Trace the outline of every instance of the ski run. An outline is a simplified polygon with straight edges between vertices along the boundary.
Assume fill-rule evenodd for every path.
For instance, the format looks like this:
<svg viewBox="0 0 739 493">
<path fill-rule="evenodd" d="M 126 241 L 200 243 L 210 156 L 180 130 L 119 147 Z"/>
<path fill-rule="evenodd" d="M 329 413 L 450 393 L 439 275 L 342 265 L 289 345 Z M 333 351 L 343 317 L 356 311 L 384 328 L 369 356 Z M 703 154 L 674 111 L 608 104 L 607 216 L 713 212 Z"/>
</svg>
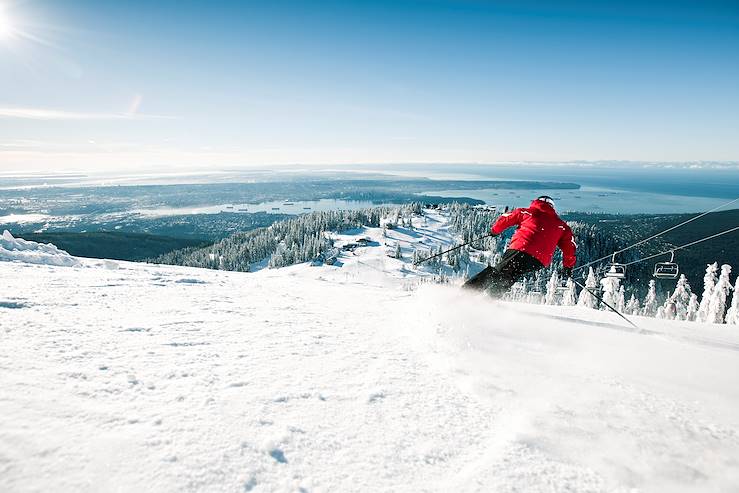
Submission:
<svg viewBox="0 0 739 493">
<path fill-rule="evenodd" d="M 406 258 L 390 258 L 386 249 L 400 250 L 422 241 L 429 247 L 454 243 L 441 215 L 430 215 L 430 224 L 414 231 L 392 230 L 392 248 L 380 228 L 368 228 L 335 237 L 346 242 L 365 236 L 368 245 L 338 254 L 333 265 L 301 265 L 246 273 L 74 258 L 56 249 L 4 236 L 0 255 L 0 491 L 7 492 L 355 491 L 580 492 L 739 492 L 739 332 L 735 325 L 704 324 L 631 316 L 641 330 L 632 329 L 612 313 L 576 306 L 561 307 L 497 301 L 424 280 Z"/>
</svg>

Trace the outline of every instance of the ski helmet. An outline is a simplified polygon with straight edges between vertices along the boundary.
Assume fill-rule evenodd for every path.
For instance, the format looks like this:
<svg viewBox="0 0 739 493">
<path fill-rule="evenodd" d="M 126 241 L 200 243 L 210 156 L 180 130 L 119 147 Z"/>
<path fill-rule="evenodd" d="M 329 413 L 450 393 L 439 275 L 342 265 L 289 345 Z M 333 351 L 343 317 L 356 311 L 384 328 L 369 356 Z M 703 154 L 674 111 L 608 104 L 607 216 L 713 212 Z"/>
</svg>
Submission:
<svg viewBox="0 0 739 493">
<path fill-rule="evenodd" d="M 545 202 L 551 205 L 553 207 L 551 208 L 556 208 L 555 206 L 555 202 L 550 196 L 542 195 L 537 198 L 537 200 Z"/>
</svg>

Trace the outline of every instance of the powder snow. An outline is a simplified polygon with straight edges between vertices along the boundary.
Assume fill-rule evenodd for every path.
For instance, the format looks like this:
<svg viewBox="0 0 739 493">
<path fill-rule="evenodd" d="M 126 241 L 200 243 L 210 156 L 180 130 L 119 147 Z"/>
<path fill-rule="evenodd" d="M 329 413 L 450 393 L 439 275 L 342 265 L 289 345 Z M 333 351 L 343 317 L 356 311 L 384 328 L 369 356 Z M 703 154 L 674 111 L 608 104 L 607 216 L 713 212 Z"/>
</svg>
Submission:
<svg viewBox="0 0 739 493">
<path fill-rule="evenodd" d="M 334 265 L 302 265 L 244 273 L 74 258 L 53 247 L 2 236 L 0 271 L 5 288 L 0 294 L 0 491 L 46 491 L 324 491 L 637 492 L 692 491 L 738 491 L 739 480 L 739 334 L 729 326 L 676 322 L 634 317 L 641 330 L 631 329 L 611 313 L 576 306 L 564 307 L 498 302 L 448 286 L 423 283 L 406 259 L 388 258 L 381 229 L 366 229 L 336 238 L 349 241 L 358 234 L 370 238 L 370 245 L 341 253 Z M 453 239 L 441 221 L 431 231 L 392 232 L 402 250 L 414 242 L 449 244 Z"/>
</svg>

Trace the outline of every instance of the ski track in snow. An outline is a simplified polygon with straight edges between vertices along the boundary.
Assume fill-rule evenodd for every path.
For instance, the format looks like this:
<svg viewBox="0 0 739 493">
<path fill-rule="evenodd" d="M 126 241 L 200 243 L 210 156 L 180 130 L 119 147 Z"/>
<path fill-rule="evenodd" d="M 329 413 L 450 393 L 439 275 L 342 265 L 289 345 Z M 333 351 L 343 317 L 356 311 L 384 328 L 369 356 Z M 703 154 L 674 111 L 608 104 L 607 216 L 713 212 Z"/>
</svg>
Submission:
<svg viewBox="0 0 739 493">
<path fill-rule="evenodd" d="M 737 491 L 739 487 L 739 354 L 726 345 L 739 344 L 739 336 L 724 327 L 636 319 L 648 335 L 577 323 L 578 318 L 605 324 L 618 324 L 610 314 L 589 310 L 498 303 L 448 287 L 428 286 L 408 291 L 409 272 L 401 261 L 384 257 L 382 246 L 343 256 L 341 268 L 299 266 L 248 274 L 83 259 L 81 268 L 0 262 L 5 289 L 0 300 L 0 491 L 455 491 L 538 492 Z M 451 239 L 441 223 L 429 226 L 440 243 Z M 533 311 L 561 318 L 544 319 Z"/>
</svg>

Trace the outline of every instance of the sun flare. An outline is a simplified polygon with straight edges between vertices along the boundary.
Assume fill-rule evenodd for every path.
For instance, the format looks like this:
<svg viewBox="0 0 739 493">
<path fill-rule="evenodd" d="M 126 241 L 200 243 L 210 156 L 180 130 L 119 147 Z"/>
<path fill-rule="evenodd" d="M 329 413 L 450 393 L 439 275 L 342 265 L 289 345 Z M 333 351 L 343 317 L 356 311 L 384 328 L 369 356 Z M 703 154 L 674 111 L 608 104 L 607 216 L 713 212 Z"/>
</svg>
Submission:
<svg viewBox="0 0 739 493">
<path fill-rule="evenodd" d="M 8 38 L 12 36 L 14 31 L 13 24 L 4 7 L 0 4 L 0 40 Z"/>
</svg>

